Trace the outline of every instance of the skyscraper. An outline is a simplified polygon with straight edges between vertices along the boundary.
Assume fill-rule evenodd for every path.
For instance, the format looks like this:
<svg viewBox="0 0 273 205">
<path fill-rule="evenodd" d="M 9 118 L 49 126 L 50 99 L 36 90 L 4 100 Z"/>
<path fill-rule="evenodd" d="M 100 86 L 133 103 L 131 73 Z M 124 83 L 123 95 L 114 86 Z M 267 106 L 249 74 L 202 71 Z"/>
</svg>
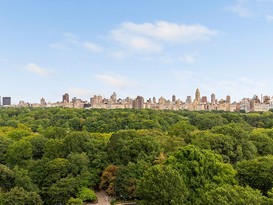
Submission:
<svg viewBox="0 0 273 205">
<path fill-rule="evenodd" d="M 117 96 L 115 92 L 110 96 L 112 97 L 110 97 L 112 102 L 115 103 L 117 102 Z"/>
<path fill-rule="evenodd" d="M 70 94 L 66 93 L 63 95 L 63 99 L 62 102 L 65 103 L 69 103 L 69 95 Z"/>
<path fill-rule="evenodd" d="M 44 106 L 45 104 L 46 106 L 46 102 L 44 98 L 41 98 L 40 103 L 40 104 Z"/>
<path fill-rule="evenodd" d="M 202 103 L 207 103 L 207 96 L 202 96 L 202 101 L 201 99 Z"/>
<path fill-rule="evenodd" d="M 231 98 L 228 94 L 226 97 L 226 101 L 227 103 L 231 103 Z"/>
<path fill-rule="evenodd" d="M 186 102 L 190 104 L 191 102 L 192 104 L 192 97 L 191 96 L 187 96 L 186 101 Z"/>
<path fill-rule="evenodd" d="M 198 88 L 195 93 L 195 99 L 199 104 L 200 100 L 200 92 Z"/>
<path fill-rule="evenodd" d="M 3 97 L 2 100 L 3 106 L 10 106 L 11 104 L 11 97 Z"/>
<path fill-rule="evenodd" d="M 211 104 L 215 104 L 216 100 L 215 94 L 213 92 L 211 95 Z"/>
<path fill-rule="evenodd" d="M 141 96 L 137 96 L 137 97 L 134 101 L 134 106 L 132 106 L 136 109 L 143 109 L 144 107 L 144 98 Z"/>
<path fill-rule="evenodd" d="M 174 94 L 172 97 L 172 102 L 175 102 L 176 100 L 176 96 Z"/>
</svg>

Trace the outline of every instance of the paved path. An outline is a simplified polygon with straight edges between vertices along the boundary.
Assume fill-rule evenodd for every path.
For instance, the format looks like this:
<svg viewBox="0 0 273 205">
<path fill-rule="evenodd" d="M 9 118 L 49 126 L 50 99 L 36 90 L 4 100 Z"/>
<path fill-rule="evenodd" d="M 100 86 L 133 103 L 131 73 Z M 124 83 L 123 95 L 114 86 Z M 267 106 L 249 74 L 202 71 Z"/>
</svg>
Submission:
<svg viewBox="0 0 273 205">
<path fill-rule="evenodd" d="M 109 200 L 110 200 L 109 197 L 105 192 L 106 191 L 99 191 L 101 192 L 96 192 L 97 197 L 98 199 L 98 203 L 95 204 L 97 205 L 110 205 Z"/>
</svg>

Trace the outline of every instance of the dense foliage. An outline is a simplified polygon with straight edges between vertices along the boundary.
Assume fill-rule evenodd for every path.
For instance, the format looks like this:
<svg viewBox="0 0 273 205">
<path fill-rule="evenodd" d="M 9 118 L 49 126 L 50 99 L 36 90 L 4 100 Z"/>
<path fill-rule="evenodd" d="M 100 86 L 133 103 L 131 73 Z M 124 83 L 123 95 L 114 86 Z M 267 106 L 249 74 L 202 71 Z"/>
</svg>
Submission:
<svg viewBox="0 0 273 205">
<path fill-rule="evenodd" d="M 42 204 L 49 205 L 82 204 L 97 200 L 94 190 L 104 189 L 112 198 L 135 200 L 140 204 L 174 205 L 187 204 L 191 205 L 220 204 L 255 204 L 268 205 L 273 203 L 273 112 L 255 113 L 205 112 L 139 110 L 123 110 L 44 108 L 0 108 L 0 205 L 17 204 Z"/>
</svg>

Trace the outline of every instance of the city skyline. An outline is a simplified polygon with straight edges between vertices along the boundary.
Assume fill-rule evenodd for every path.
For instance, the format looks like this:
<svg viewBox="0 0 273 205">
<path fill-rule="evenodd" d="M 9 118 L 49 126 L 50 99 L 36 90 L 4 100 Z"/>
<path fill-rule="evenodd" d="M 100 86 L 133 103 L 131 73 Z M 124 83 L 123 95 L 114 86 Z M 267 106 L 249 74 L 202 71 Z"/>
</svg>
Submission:
<svg viewBox="0 0 273 205">
<path fill-rule="evenodd" d="M 0 96 L 12 96 L 12 102 L 17 104 L 20 100 L 34 102 L 39 102 L 41 97 L 52 102 L 61 101 L 60 97 L 66 92 L 81 99 L 86 99 L 96 94 L 108 96 L 115 90 L 122 99 L 128 96 L 135 97 L 140 95 L 147 99 L 153 96 L 164 96 L 170 99 L 173 94 L 184 100 L 195 92 L 197 86 L 201 91 L 201 98 L 215 93 L 218 99 L 225 99 L 227 95 L 231 95 L 232 101 L 239 101 L 243 98 L 261 94 L 273 96 L 273 74 L 271 70 L 273 66 L 273 52 L 271 48 L 273 44 L 273 1 L 258 0 L 206 1 L 197 0 L 193 2 L 176 0 L 171 2 L 163 0 L 159 2 L 155 0 L 131 2 L 120 0 L 113 2 L 96 0 L 92 1 L 68 1 L 67 0 L 39 2 L 32 0 L 25 1 L 11 0 L 1 2 L 0 13 L 0 80 L 2 84 L 0 88 Z"/>
<path fill-rule="evenodd" d="M 225 99 L 217 99 L 216 94 L 212 93 L 209 100 L 208 96 L 202 96 L 200 91 L 197 87 L 193 99 L 192 96 L 187 96 L 185 101 L 182 100 L 174 95 L 171 96 L 171 99 L 167 99 L 162 96 L 158 98 L 154 96 L 147 99 L 139 95 L 133 98 L 129 97 L 124 98 L 120 98 L 115 91 L 108 97 L 97 95 L 90 97 L 90 100 L 86 100 L 80 99 L 76 97 L 72 97 L 67 93 L 63 93 L 61 101 L 53 102 L 47 101 L 43 97 L 40 99 L 40 103 L 35 103 L 20 101 L 18 105 L 11 104 L 11 97 L 2 97 L 3 105 L 0 101 L 0 106 L 7 107 L 31 107 L 35 108 L 39 107 L 46 108 L 54 107 L 73 108 L 96 109 L 143 109 L 166 110 L 177 110 L 200 111 L 211 111 L 216 110 L 220 111 L 237 112 L 265 112 L 273 110 L 273 96 L 261 95 L 260 99 L 256 94 L 251 98 L 245 97 L 238 102 L 235 101 L 231 102 L 231 96 L 227 95 Z"/>
<path fill-rule="evenodd" d="M 114 100 L 115 104 L 118 100 L 131 99 L 136 99 L 139 97 L 143 98 L 143 100 L 148 102 L 150 101 L 156 103 L 160 101 L 160 98 L 172 102 L 181 101 L 181 103 L 191 103 L 195 101 L 198 103 L 208 102 L 212 104 L 216 104 L 221 101 L 226 102 L 230 104 L 235 103 L 239 103 L 247 99 L 254 99 L 259 101 L 263 103 L 265 97 L 268 100 L 272 99 L 273 101 L 273 96 L 265 95 L 261 94 L 260 96 L 253 94 L 253 96 L 245 96 L 238 100 L 233 100 L 231 94 L 225 95 L 225 98 L 220 98 L 213 92 L 208 96 L 201 93 L 198 87 L 193 94 L 183 97 L 173 94 L 169 96 L 150 96 L 146 98 L 141 95 L 133 96 L 127 95 L 129 96 L 123 97 L 119 96 L 115 91 L 111 94 L 107 96 L 104 96 L 98 93 L 83 99 L 78 96 L 72 96 L 67 92 L 60 96 L 59 100 L 55 101 L 48 100 L 43 97 L 39 98 L 40 105 L 44 105 L 47 103 L 71 103 L 74 99 L 74 101 L 78 100 L 84 102 L 91 103 L 93 97 L 98 97 L 102 100 Z M 0 105 L 17 105 L 21 103 L 38 104 L 38 102 L 20 100 L 19 103 L 12 103 L 12 98 L 14 98 L 10 96 L 0 97 Z M 5 101 L 8 103 L 3 103 Z"/>
</svg>

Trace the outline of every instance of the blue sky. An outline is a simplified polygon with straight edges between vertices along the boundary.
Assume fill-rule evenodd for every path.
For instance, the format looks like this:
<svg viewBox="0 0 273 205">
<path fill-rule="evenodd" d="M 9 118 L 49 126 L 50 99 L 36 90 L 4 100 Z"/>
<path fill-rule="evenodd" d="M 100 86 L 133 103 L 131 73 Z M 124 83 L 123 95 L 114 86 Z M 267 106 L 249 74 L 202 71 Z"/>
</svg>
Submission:
<svg viewBox="0 0 273 205">
<path fill-rule="evenodd" d="M 14 104 L 22 100 L 29 102 L 38 102 L 42 97 L 51 102 L 60 101 L 63 94 L 67 92 L 72 96 L 87 100 L 96 93 L 108 98 L 114 91 L 122 98 L 141 95 L 146 98 L 163 96 L 169 100 L 173 94 L 184 101 L 187 95 L 194 95 L 195 89 L 199 88 L 202 96 L 206 95 L 210 98 L 211 93 L 215 93 L 218 99 L 231 95 L 232 101 L 237 101 L 244 97 L 251 97 L 255 94 L 260 95 L 273 95 L 273 0 L 223 0 L 219 1 L 211 0 L 160 0 L 139 1 L 117 0 L 60 0 L 56 1 L 26 0 L 0 0 L 0 96 L 11 96 Z"/>
</svg>

